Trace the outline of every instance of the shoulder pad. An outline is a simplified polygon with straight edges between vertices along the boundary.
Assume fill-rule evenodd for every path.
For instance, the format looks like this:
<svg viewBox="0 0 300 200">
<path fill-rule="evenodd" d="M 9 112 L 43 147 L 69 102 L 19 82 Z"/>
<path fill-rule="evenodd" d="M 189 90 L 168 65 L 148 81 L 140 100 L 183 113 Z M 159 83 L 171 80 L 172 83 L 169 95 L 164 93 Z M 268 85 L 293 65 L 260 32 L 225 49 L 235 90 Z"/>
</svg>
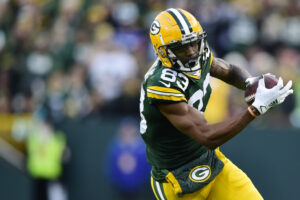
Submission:
<svg viewBox="0 0 300 200">
<path fill-rule="evenodd" d="M 189 81 L 187 77 L 181 73 L 179 73 L 176 71 L 169 68 L 163 67 L 162 67 L 154 72 L 147 82 L 146 87 L 146 92 L 147 96 L 152 103 L 155 102 L 179 102 L 183 101 L 187 102 L 186 98 L 184 94 L 185 86 L 187 87 Z"/>
</svg>

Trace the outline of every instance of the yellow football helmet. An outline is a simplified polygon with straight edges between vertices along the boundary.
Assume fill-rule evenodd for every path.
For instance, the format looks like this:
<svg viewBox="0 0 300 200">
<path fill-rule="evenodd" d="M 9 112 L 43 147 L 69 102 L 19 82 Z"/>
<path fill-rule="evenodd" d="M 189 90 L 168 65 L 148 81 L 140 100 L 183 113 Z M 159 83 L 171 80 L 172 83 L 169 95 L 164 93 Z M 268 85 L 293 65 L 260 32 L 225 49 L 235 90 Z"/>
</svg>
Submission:
<svg viewBox="0 0 300 200">
<path fill-rule="evenodd" d="M 206 34 L 197 20 L 192 14 L 187 11 L 180 9 L 170 8 L 158 14 L 151 25 L 149 34 L 151 39 L 151 41 L 156 53 L 159 57 L 161 61 L 164 66 L 185 72 L 195 72 L 199 70 L 200 66 L 199 61 L 204 52 L 206 44 Z M 176 56 L 172 50 L 194 42 L 198 42 L 198 55 L 194 57 L 185 58 L 184 61 Z"/>
</svg>

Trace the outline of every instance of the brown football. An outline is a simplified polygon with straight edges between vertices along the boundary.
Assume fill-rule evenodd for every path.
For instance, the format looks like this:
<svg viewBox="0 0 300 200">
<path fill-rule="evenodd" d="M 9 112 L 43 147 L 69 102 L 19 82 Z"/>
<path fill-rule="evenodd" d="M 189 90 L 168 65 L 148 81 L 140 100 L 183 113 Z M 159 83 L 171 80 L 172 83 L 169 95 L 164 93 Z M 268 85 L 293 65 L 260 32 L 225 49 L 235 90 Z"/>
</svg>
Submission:
<svg viewBox="0 0 300 200">
<path fill-rule="evenodd" d="M 253 101 L 254 103 L 256 91 L 258 86 L 259 78 L 258 76 L 253 82 L 252 84 L 247 85 L 247 86 L 245 90 L 245 100 L 248 105 L 252 105 Z M 278 84 L 278 79 L 276 77 L 269 75 L 264 75 L 264 79 L 266 88 L 270 89 L 271 88 Z"/>
</svg>

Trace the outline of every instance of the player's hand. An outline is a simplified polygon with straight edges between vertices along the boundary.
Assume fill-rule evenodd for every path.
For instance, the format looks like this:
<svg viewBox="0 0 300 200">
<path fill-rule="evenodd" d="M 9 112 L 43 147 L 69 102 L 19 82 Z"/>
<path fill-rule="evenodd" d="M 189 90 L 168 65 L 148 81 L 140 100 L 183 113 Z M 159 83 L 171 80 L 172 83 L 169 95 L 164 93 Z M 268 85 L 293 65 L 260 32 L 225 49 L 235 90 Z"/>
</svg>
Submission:
<svg viewBox="0 0 300 200">
<path fill-rule="evenodd" d="M 258 77 L 250 77 L 246 79 L 245 83 L 246 89 L 249 85 L 253 84 Z"/>
<path fill-rule="evenodd" d="M 283 88 L 283 81 L 281 77 L 280 77 L 278 82 L 277 85 L 270 89 L 266 88 L 263 76 L 262 76 L 259 81 L 257 90 L 256 92 L 255 99 L 252 105 L 253 106 L 261 113 L 259 114 L 263 114 L 272 107 L 282 103 L 288 95 L 292 94 L 293 93 L 293 89 L 291 89 L 292 85 L 292 81 L 290 80 Z"/>
<path fill-rule="evenodd" d="M 254 80 L 256 80 L 260 77 L 264 76 L 265 75 L 273 76 L 275 78 L 277 77 L 273 74 L 271 73 L 267 73 L 265 74 L 264 74 L 260 76 L 250 77 L 245 80 L 245 82 L 246 88 L 249 84 L 250 85 L 256 81 Z"/>
</svg>

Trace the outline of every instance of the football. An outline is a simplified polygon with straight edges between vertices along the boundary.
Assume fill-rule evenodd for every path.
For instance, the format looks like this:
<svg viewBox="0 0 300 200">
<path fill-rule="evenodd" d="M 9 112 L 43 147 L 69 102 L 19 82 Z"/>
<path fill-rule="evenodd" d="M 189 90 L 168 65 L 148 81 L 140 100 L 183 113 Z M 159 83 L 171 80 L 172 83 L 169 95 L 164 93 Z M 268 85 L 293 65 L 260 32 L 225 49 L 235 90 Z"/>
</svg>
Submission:
<svg viewBox="0 0 300 200">
<path fill-rule="evenodd" d="M 256 91 L 258 86 L 259 78 L 258 76 L 252 83 L 246 86 L 245 93 L 245 100 L 248 105 L 252 105 L 253 101 L 254 103 Z M 270 89 L 271 88 L 278 84 L 278 79 L 275 77 L 271 75 L 264 75 L 264 80 L 266 88 Z"/>
</svg>

